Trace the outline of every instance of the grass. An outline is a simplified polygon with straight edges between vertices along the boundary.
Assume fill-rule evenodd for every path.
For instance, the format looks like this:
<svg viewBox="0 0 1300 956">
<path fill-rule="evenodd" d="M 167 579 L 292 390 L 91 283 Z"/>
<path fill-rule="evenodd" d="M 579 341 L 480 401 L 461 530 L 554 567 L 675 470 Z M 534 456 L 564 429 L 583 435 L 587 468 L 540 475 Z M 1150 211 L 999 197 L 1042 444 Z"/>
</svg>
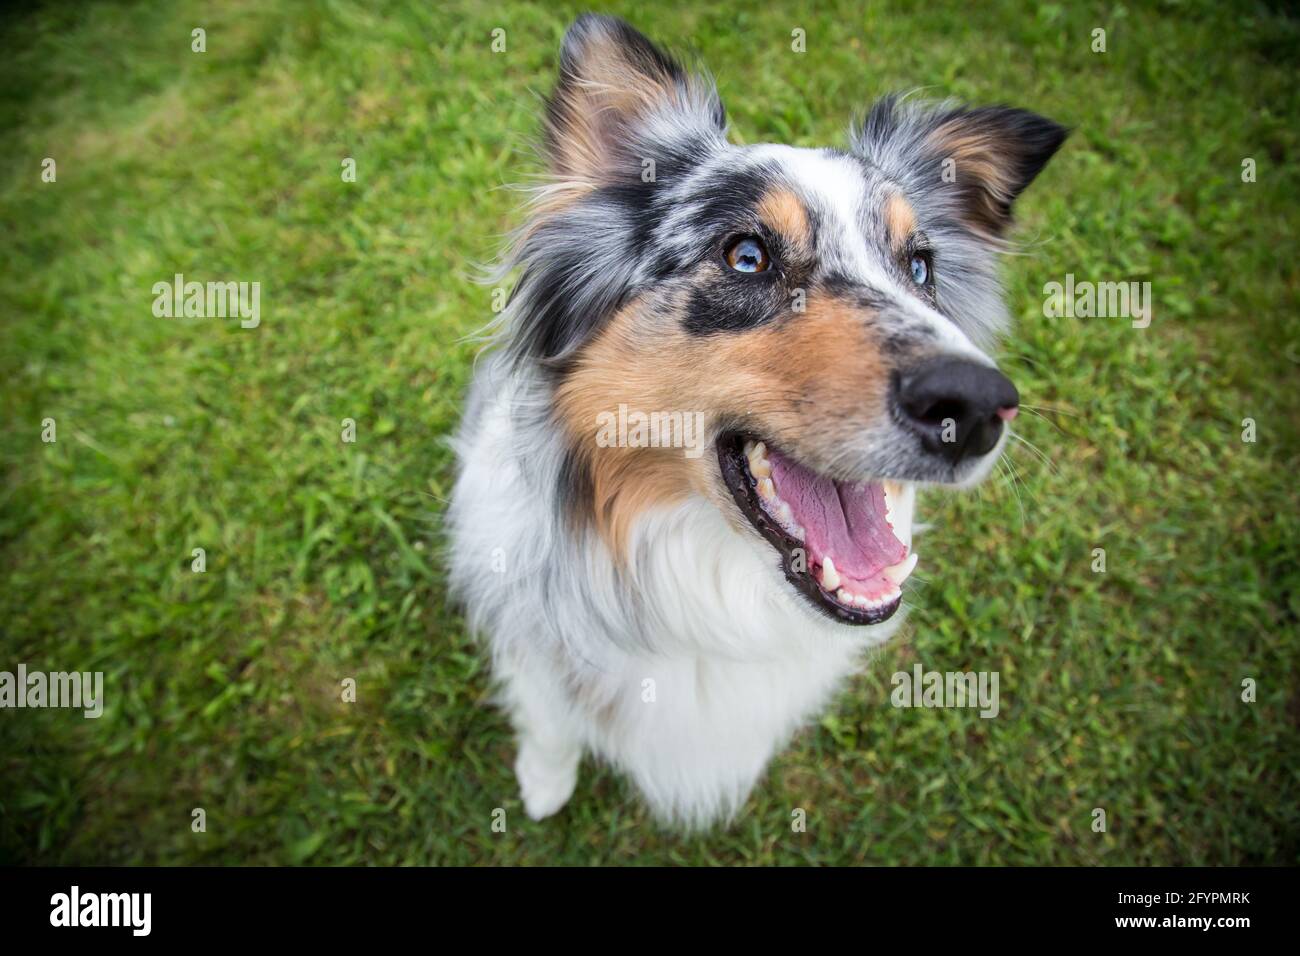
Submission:
<svg viewBox="0 0 1300 956">
<path fill-rule="evenodd" d="M 0 860 L 63 863 L 559 864 L 613 863 L 1294 864 L 1300 861 L 1300 520 L 1297 516 L 1297 228 L 1300 25 L 1264 6 L 992 4 L 620 4 L 613 9 L 671 47 L 696 51 L 718 78 L 737 140 L 843 145 L 848 116 L 891 88 L 1028 106 L 1074 127 L 1074 136 L 1021 204 L 1026 254 L 1005 263 L 1017 325 L 1003 362 L 1031 407 L 1019 430 L 1050 462 L 1017 445 L 1006 473 L 971 495 L 927 498 L 924 580 L 905 631 L 776 762 L 733 829 L 685 838 L 656 829 L 620 778 L 588 763 L 569 808 L 541 825 L 525 819 L 509 767 L 514 745 L 490 695 L 484 661 L 444 596 L 438 521 L 452 478 L 447 446 L 492 293 L 467 278 L 517 220 L 510 184 L 536 168 L 529 147 L 563 27 L 580 9 L 515 3 L 110 3 L 44 7 L 8 16 L 0 41 L 0 227 L 4 227 L 0 553 L 0 669 L 103 670 L 108 703 L 99 721 L 63 709 L 0 712 Z M 930 670 L 998 670 L 1001 716 L 889 707 L 890 674 L 919 662 Z M 1156 315 L 1145 331 L 1115 319 L 1044 319 L 1042 285 L 1065 277 L 1151 281 Z M 245 331 L 236 320 L 154 318 L 151 286 L 174 275 L 261 282 L 262 326 Z M 1107 28 L 1107 53 L 1090 52 L 1093 28 Z M 190 51 L 192 28 L 207 29 L 207 53 Z M 807 53 L 790 52 L 793 28 L 807 30 Z M 42 158 L 56 158 L 57 182 L 40 181 Z M 489 50 L 493 28 L 507 29 L 507 52 Z M 357 183 L 341 181 L 342 158 L 356 158 Z M 807 833 L 791 832 L 792 809 L 807 810 Z M 42 419 L 56 419 L 57 443 L 41 442 Z M 1242 183 L 1242 158 L 1256 159 L 1257 182 Z M 357 681 L 355 704 L 339 699 L 344 677 Z M 342 419 L 357 422 L 357 442 L 341 442 Z M 1107 832 L 1092 832 L 1094 807 L 1107 810 Z M 1106 549 L 1106 573 L 1092 572 L 1093 548 Z M 1255 703 L 1240 700 L 1245 677 L 1258 682 Z M 206 573 L 190 571 L 196 547 L 206 549 Z M 1258 441 L 1241 441 L 1245 417 L 1257 422 Z"/>
</svg>

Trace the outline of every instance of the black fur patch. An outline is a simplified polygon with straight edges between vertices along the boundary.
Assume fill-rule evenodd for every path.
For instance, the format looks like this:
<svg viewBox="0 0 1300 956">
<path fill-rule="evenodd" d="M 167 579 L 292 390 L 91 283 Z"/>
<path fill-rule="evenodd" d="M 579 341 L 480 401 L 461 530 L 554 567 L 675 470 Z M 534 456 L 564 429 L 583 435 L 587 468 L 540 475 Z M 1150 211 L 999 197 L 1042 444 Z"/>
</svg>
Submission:
<svg viewBox="0 0 1300 956">
<path fill-rule="evenodd" d="M 575 526 L 582 526 L 590 519 L 594 492 L 591 476 L 580 455 L 574 449 L 568 449 L 564 455 L 557 478 L 556 489 L 556 503 L 559 519 Z"/>
<path fill-rule="evenodd" d="M 689 294 L 684 328 L 693 335 L 707 335 L 748 330 L 775 320 L 790 309 L 791 303 L 785 292 L 785 285 L 773 269 L 765 273 L 749 275 L 722 272 L 719 268 L 716 280 L 698 285 Z"/>
<path fill-rule="evenodd" d="M 653 240 L 666 212 L 668 187 L 701 161 L 701 146 L 683 142 L 658 155 L 656 182 L 644 183 L 639 178 L 599 188 L 570 209 L 559 212 L 540 224 L 524 246 L 525 270 L 511 297 L 525 296 L 529 311 L 520 323 L 513 345 L 516 356 L 536 359 L 561 369 L 578 349 L 601 331 L 608 319 L 643 290 L 674 276 L 706 274 L 714 276 L 690 293 L 685 327 L 696 335 L 739 330 L 774 319 L 790 307 L 793 290 L 809 279 L 809 264 L 797 260 L 783 238 L 762 226 L 757 210 L 766 194 L 782 184 L 777 167 L 760 166 L 710 173 L 694 188 L 692 197 L 672 200 L 672 212 L 689 216 L 692 242 L 659 245 Z M 721 259 L 729 238 L 759 233 L 775 262 L 767 273 L 744 275 L 727 270 Z"/>
</svg>

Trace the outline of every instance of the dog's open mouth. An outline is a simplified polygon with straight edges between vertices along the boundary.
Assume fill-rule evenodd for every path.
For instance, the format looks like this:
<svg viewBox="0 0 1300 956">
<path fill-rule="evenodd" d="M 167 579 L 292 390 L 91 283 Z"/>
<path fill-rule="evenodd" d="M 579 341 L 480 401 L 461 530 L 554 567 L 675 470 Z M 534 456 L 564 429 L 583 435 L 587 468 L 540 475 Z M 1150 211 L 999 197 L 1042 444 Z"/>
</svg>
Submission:
<svg viewBox="0 0 1300 956">
<path fill-rule="evenodd" d="M 815 607 L 839 621 L 856 625 L 878 624 L 890 618 L 901 604 L 901 586 L 916 565 L 916 555 L 910 552 L 914 488 L 908 483 L 890 481 L 849 483 L 834 481 L 796 462 L 763 442 L 735 432 L 719 437 L 718 452 L 723 477 L 742 512 L 769 543 L 780 553 L 786 577 Z"/>
</svg>

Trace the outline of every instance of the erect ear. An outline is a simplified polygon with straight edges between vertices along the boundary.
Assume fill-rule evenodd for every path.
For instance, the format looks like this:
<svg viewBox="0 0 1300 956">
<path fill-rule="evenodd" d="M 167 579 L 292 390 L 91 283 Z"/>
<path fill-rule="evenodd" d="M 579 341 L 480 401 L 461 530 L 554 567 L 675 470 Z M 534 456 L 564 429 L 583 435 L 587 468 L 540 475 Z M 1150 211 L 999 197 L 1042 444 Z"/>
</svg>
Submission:
<svg viewBox="0 0 1300 956">
<path fill-rule="evenodd" d="M 902 105 L 891 96 L 876 104 L 855 137 L 855 148 L 902 179 L 932 189 L 953 188 L 958 199 L 958 216 L 972 229 L 1000 238 L 1011 224 L 1013 202 L 1046 165 L 1068 136 L 1068 129 L 1031 111 L 1002 106 L 969 109 L 945 104 L 934 109 Z"/>
<path fill-rule="evenodd" d="M 608 16 L 584 14 L 570 26 L 562 43 L 558 82 L 547 104 L 546 145 L 552 176 L 592 188 L 613 181 L 641 176 L 646 148 L 662 142 L 670 131 L 674 136 L 697 134 L 719 139 L 725 128 L 725 113 L 711 84 L 687 74 L 682 67 L 624 21 Z M 653 127 L 659 121 L 670 121 L 672 126 Z"/>
</svg>

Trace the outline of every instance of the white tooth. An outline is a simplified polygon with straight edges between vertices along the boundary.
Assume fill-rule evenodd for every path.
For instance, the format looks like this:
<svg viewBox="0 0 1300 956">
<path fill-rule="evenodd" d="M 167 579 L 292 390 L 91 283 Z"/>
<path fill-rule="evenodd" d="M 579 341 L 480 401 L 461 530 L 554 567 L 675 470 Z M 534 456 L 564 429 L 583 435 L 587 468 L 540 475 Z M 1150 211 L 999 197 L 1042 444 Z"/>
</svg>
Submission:
<svg viewBox="0 0 1300 956">
<path fill-rule="evenodd" d="M 912 524 L 915 495 L 915 486 L 911 484 L 886 480 L 881 483 L 884 491 L 886 506 L 886 518 L 890 525 L 896 538 L 910 548 L 912 539 Z"/>
<path fill-rule="evenodd" d="M 762 441 L 755 444 L 751 443 L 747 445 L 746 456 L 751 473 L 757 478 L 769 477 L 771 473 L 771 465 L 766 456 L 766 447 Z"/>
<path fill-rule="evenodd" d="M 754 446 L 754 442 L 751 440 L 746 440 L 743 447 L 744 455 L 748 458 L 752 457 Z"/>
<path fill-rule="evenodd" d="M 895 482 L 884 480 L 881 483 L 885 501 L 885 514 L 887 522 L 893 527 L 896 521 L 894 504 L 894 500 L 898 497 L 899 491 L 898 487 Z"/>
<path fill-rule="evenodd" d="M 757 490 L 760 497 L 770 501 L 776 499 L 776 494 L 774 484 L 770 478 L 765 477 L 759 479 L 757 483 Z"/>
<path fill-rule="evenodd" d="M 836 597 L 842 604 L 851 605 L 854 603 L 854 597 L 845 589 L 841 588 L 836 593 Z"/>
<path fill-rule="evenodd" d="M 840 578 L 834 566 L 833 561 L 829 555 L 824 559 L 822 571 L 822 584 L 828 591 L 835 592 L 840 583 Z"/>
<path fill-rule="evenodd" d="M 883 569 L 882 573 L 893 583 L 901 586 L 914 569 L 918 561 L 918 556 L 914 551 L 907 558 L 895 565 Z"/>
<path fill-rule="evenodd" d="M 796 527 L 791 507 L 786 501 L 781 501 L 777 509 L 777 517 L 782 526 L 788 530 Z"/>
</svg>

